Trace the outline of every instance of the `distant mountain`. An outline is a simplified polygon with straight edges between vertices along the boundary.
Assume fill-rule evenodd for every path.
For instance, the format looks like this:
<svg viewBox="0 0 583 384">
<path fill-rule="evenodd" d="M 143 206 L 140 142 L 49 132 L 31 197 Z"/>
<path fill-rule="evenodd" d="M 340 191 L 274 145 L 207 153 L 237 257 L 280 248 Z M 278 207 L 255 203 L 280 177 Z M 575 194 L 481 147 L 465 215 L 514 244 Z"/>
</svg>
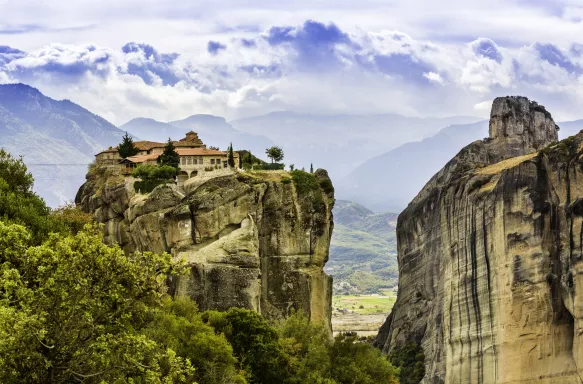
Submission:
<svg viewBox="0 0 583 384">
<path fill-rule="evenodd" d="M 232 142 L 235 149 L 248 149 L 260 157 L 264 157 L 265 149 L 273 145 L 273 142 L 261 135 L 254 135 L 240 132 L 233 128 L 224 118 L 216 116 L 199 114 L 200 115 L 193 115 L 182 120 L 178 120 L 167 123 L 147 118 L 136 118 L 121 126 L 120 129 L 144 140 L 157 141 L 166 141 L 169 137 L 175 140 L 181 139 L 189 131 L 195 131 L 207 146 L 216 146 L 225 151 Z"/>
<path fill-rule="evenodd" d="M 181 139 L 187 131 L 183 129 L 175 127 L 167 123 L 161 122 L 148 118 L 136 118 L 119 127 L 120 130 L 127 132 L 131 135 L 142 140 L 163 142 L 171 138 L 175 140 Z"/>
<path fill-rule="evenodd" d="M 94 154 L 111 145 L 117 144 L 120 140 L 123 132 L 106 120 L 67 100 L 58 101 L 45 96 L 35 88 L 22 84 L 0 85 L 0 146 L 6 149 L 15 156 L 22 156 L 29 169 L 35 178 L 35 190 L 52 206 L 56 206 L 67 200 L 72 200 L 79 185 L 84 181 L 88 163 L 92 161 Z"/>
<path fill-rule="evenodd" d="M 334 217 L 335 225 L 331 243 L 329 260 L 325 267 L 326 272 L 334 276 L 335 293 L 350 292 L 374 293 L 383 288 L 391 288 L 396 286 L 398 276 L 395 229 L 398 215 L 394 213 L 375 213 L 362 205 L 349 201 L 337 200 L 334 209 Z"/>
<path fill-rule="evenodd" d="M 348 174 L 367 159 L 376 156 L 407 142 L 423 139 L 436 133 L 439 129 L 452 124 L 463 124 L 476 122 L 481 119 L 474 117 L 426 118 L 415 118 L 392 114 L 386 114 L 365 116 L 361 115 L 314 115 L 289 112 L 277 112 L 255 117 L 231 121 L 231 125 L 237 130 L 251 134 L 263 134 L 285 150 L 285 164 L 295 164 L 296 168 L 309 168 L 312 162 L 315 168 L 326 168 L 334 181 Z"/>
<path fill-rule="evenodd" d="M 464 147 L 472 142 L 488 136 L 488 121 L 482 121 L 475 124 L 453 125 L 443 129 L 433 136 L 417 142 L 410 142 L 379 156 L 372 158 L 357 168 L 347 176 L 335 183 L 337 197 L 347 199 L 365 203 L 374 210 L 400 212 L 416 195 L 430 178 Z M 557 123 L 560 127 L 559 135 L 561 139 L 574 135 L 583 129 L 583 120 Z"/>
</svg>

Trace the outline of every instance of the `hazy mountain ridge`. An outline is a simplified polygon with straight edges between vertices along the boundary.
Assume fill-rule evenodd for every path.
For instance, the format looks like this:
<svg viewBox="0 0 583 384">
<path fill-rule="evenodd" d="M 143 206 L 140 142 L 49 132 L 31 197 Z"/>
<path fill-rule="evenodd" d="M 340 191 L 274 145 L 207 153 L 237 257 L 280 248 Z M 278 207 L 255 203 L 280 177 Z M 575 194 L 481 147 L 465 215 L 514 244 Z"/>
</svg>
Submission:
<svg viewBox="0 0 583 384">
<path fill-rule="evenodd" d="M 321 167 L 327 169 L 335 181 L 348 174 L 367 159 L 381 154 L 406 142 L 417 140 L 433 135 L 442 128 L 451 124 L 472 123 L 482 119 L 474 117 L 424 118 L 408 117 L 394 114 L 360 115 L 343 114 L 339 115 L 316 115 L 291 112 L 275 112 L 266 115 L 231 121 L 231 125 L 237 130 L 251 134 L 261 133 L 283 148 L 286 155 L 284 162 L 288 164 L 295 164 L 296 168 L 309 167 L 312 162 L 316 168 Z"/>
<path fill-rule="evenodd" d="M 223 118 L 218 116 L 200 114 L 190 116 L 184 119 L 167 122 L 162 122 L 148 118 L 136 118 L 119 127 L 120 129 L 144 140 L 157 141 L 165 141 L 169 138 L 176 140 L 182 139 L 187 131 L 195 131 L 207 146 L 216 146 L 225 151 L 232 142 L 235 149 L 246 149 L 250 150 L 257 155 L 262 156 L 267 148 L 273 145 L 273 142 L 264 136 L 248 134 L 240 132 L 235 129 Z"/>
<path fill-rule="evenodd" d="M 488 137 L 488 121 L 481 121 L 473 124 L 453 125 L 444 128 L 435 135 L 416 142 L 410 142 L 374 158 L 369 159 L 347 176 L 335 182 L 338 198 L 365 203 L 374 210 L 399 212 L 406 207 L 408 203 L 421 189 L 430 178 L 460 150 L 469 143 Z M 583 129 L 583 120 L 557 123 L 560 127 L 559 135 L 561 139 L 574 135 Z"/>
<path fill-rule="evenodd" d="M 35 189 L 51 206 L 55 206 L 73 198 L 75 189 L 84 181 L 87 164 L 92 161 L 95 153 L 110 145 L 114 145 L 120 141 L 123 132 L 104 119 L 67 100 L 59 101 L 49 98 L 36 89 L 23 84 L 0 85 L 0 145 L 15 156 L 22 156 L 29 169 L 35 178 Z"/>
</svg>

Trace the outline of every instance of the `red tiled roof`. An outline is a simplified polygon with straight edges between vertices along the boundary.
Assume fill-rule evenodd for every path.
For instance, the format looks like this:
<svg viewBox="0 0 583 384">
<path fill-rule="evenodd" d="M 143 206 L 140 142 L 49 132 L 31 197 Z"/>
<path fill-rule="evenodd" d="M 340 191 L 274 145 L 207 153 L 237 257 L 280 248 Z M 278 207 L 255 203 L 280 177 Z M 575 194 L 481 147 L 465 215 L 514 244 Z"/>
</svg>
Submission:
<svg viewBox="0 0 583 384">
<path fill-rule="evenodd" d="M 176 151 L 179 155 L 184 156 L 223 156 L 228 154 L 225 152 L 220 151 L 212 149 L 204 148 L 176 148 Z"/>
<path fill-rule="evenodd" d="M 148 154 L 146 155 L 142 155 L 127 157 L 126 160 L 128 160 L 134 163 L 142 163 L 149 160 L 156 160 L 159 156 L 159 154 Z"/>
</svg>

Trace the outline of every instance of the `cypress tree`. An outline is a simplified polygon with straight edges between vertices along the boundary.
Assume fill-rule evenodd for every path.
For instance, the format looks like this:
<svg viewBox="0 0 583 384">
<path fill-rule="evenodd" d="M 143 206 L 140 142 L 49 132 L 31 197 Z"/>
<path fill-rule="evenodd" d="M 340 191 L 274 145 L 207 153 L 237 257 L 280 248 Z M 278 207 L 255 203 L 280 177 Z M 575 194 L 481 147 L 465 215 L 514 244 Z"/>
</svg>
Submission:
<svg viewBox="0 0 583 384">
<path fill-rule="evenodd" d="M 169 138 L 165 146 L 162 154 L 158 157 L 157 162 L 161 165 L 166 165 L 174 167 L 177 171 L 177 174 L 179 169 L 180 159 L 179 155 L 176 151 L 174 146 L 172 140 Z"/>
<path fill-rule="evenodd" d="M 314 163 L 311 163 L 310 168 L 310 173 L 314 173 L 313 164 Z"/>
<path fill-rule="evenodd" d="M 139 150 L 135 145 L 132 138 L 128 135 L 127 130 L 122 138 L 122 142 L 118 145 L 118 152 L 122 158 L 125 158 L 130 157 L 136 155 L 139 151 Z"/>
<path fill-rule="evenodd" d="M 232 143 L 230 143 L 228 154 L 228 162 L 229 166 L 233 168 L 235 167 L 235 163 L 233 149 Z"/>
</svg>

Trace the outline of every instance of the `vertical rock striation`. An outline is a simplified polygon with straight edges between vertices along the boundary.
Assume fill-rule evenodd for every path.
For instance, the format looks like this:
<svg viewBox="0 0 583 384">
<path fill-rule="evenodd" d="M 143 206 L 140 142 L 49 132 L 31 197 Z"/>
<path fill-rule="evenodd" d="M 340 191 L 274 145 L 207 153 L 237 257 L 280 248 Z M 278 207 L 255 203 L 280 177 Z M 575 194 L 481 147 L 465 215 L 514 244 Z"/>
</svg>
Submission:
<svg viewBox="0 0 583 384">
<path fill-rule="evenodd" d="M 132 178 L 124 178 L 111 169 L 97 167 L 89 172 L 86 183 L 78 191 L 76 201 L 86 212 L 93 212 L 97 221 L 104 224 L 104 236 L 107 243 L 118 243 L 127 251 L 169 252 L 177 258 L 185 260 L 191 266 L 190 275 L 171 282 L 171 289 L 177 295 L 190 297 L 196 300 L 201 310 L 211 309 L 224 310 L 234 306 L 256 310 L 269 319 L 286 317 L 292 310 L 303 310 L 314 321 L 322 323 L 331 331 L 331 310 L 332 278 L 324 273 L 333 226 L 332 213 L 334 199 L 331 183 L 326 172 L 320 169 L 314 173 L 311 188 L 299 187 L 282 173 L 242 174 L 211 178 L 195 178 L 188 180 L 183 190 L 171 185 L 159 186 L 146 196 L 133 193 Z"/>
<path fill-rule="evenodd" d="M 583 205 L 583 133 L 556 144 L 558 128 L 544 107 L 520 96 L 494 99 L 490 123 L 490 137 L 467 146 L 430 180 L 399 217 L 397 231 L 400 281 L 397 302 L 375 341 L 387 354 L 412 342 L 421 346 L 425 354 L 425 383 L 582 383 L 583 369 Z"/>
</svg>

